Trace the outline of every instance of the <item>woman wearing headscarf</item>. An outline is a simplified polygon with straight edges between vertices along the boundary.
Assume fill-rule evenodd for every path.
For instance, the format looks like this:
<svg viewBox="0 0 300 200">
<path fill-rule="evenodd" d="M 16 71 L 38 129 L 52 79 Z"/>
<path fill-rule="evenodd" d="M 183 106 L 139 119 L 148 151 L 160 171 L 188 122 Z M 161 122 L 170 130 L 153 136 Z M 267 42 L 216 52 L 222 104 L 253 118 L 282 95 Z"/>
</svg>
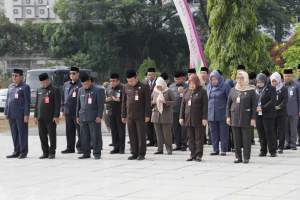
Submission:
<svg viewBox="0 0 300 200">
<path fill-rule="evenodd" d="M 151 121 L 154 125 L 155 130 L 157 139 L 157 143 L 158 147 L 157 152 L 154 154 L 163 154 L 163 145 L 165 144 L 167 151 L 167 152 L 170 156 L 172 153 L 172 127 L 173 117 L 172 108 L 175 103 L 175 96 L 173 92 L 167 87 L 167 83 L 165 81 L 162 77 L 158 77 L 160 78 L 157 78 L 156 83 L 154 90 L 152 94 L 152 105 L 153 105 Z"/>
<path fill-rule="evenodd" d="M 226 112 L 227 118 L 227 124 L 232 127 L 233 135 L 234 136 L 235 152 L 236 159 L 233 163 L 239 163 L 244 162 L 245 164 L 249 163 L 251 151 L 251 126 L 255 126 L 256 110 L 256 100 L 255 87 L 250 85 L 249 84 L 249 78 L 247 72 L 241 70 L 237 72 L 236 81 L 236 86 L 231 89 L 228 99 Z M 242 154 L 242 146 L 243 148 L 243 157 Z"/>
<path fill-rule="evenodd" d="M 275 132 L 277 137 L 278 143 L 277 142 L 278 153 L 282 155 L 284 147 L 285 141 L 285 132 L 287 124 L 287 111 L 286 106 L 287 108 L 288 95 L 288 91 L 286 87 L 284 85 L 282 81 L 281 75 L 277 72 L 276 72 L 272 74 L 270 78 L 272 86 L 276 88 L 276 101 L 275 108 L 276 112 L 275 119 Z"/>
<path fill-rule="evenodd" d="M 276 97 L 276 89 L 268 83 L 268 79 L 266 75 L 262 73 L 257 75 L 256 82 L 257 107 L 256 112 L 257 110 L 256 125 L 259 137 L 260 145 L 261 147 L 259 156 L 262 157 L 266 156 L 268 151 L 272 157 L 276 157 L 276 151 L 277 147 L 275 129 L 274 130 L 275 124 L 275 117 L 276 113 L 275 109 Z"/>
<path fill-rule="evenodd" d="M 188 140 L 189 148 L 191 152 L 190 158 L 187 159 L 187 161 L 192 161 L 194 160 L 199 162 L 202 161 L 203 152 L 203 148 L 205 133 L 205 128 L 208 124 L 207 119 L 208 98 L 205 89 L 201 86 L 200 81 L 196 74 L 192 74 L 189 79 L 189 88 L 185 92 L 182 101 L 180 113 L 180 124 L 186 127 L 188 135 Z"/>
<path fill-rule="evenodd" d="M 230 86 L 225 83 L 223 78 L 221 74 L 216 70 L 210 73 L 209 83 L 207 87 L 208 103 L 208 121 L 211 134 L 212 143 L 213 147 L 213 151 L 210 155 L 219 155 L 220 151 L 220 142 L 221 144 L 221 156 L 225 156 L 228 150 L 229 142 L 229 136 L 228 127 L 226 123 L 226 109 L 227 101 L 230 90 Z"/>
</svg>

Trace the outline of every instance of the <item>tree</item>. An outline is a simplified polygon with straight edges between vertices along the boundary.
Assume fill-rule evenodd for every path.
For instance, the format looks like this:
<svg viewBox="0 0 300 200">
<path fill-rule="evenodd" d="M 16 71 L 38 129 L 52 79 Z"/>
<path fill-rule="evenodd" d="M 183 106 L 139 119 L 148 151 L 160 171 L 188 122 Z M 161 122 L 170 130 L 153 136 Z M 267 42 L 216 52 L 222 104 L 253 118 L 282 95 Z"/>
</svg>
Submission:
<svg viewBox="0 0 300 200">
<path fill-rule="evenodd" d="M 265 39 L 257 29 L 257 24 L 256 11 L 257 5 L 255 0 L 250 1 L 246 0 L 208 0 L 208 8 L 209 24 L 211 31 L 206 47 L 206 51 L 212 68 L 219 68 L 227 74 L 232 70 L 239 64 L 243 64 L 252 70 L 258 71 L 260 69 L 269 67 L 268 62 L 270 65 L 270 58 L 266 49 Z"/>
<path fill-rule="evenodd" d="M 283 57 L 285 61 L 285 67 L 293 68 L 295 69 L 300 63 L 300 26 L 299 26 L 296 31 L 295 35 L 293 39 L 293 44 L 283 53 Z"/>
</svg>

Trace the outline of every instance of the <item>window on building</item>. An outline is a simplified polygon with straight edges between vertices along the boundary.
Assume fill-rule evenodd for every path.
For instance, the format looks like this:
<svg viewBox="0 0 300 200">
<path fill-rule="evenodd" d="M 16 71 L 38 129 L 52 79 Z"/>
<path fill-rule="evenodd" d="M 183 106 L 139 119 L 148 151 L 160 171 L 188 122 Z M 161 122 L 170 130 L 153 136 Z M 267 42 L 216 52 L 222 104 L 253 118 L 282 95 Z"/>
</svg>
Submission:
<svg viewBox="0 0 300 200">
<path fill-rule="evenodd" d="M 41 9 L 40 11 L 40 15 L 44 15 L 45 14 L 45 10 Z"/>
<path fill-rule="evenodd" d="M 17 15 L 18 13 L 19 15 L 19 10 L 17 9 L 13 9 L 13 14 Z"/>
<path fill-rule="evenodd" d="M 32 14 L 32 11 L 29 9 L 27 9 L 26 12 L 29 16 L 30 15 Z"/>
<path fill-rule="evenodd" d="M 26 0 L 26 4 L 30 4 L 31 2 L 31 0 Z"/>
<path fill-rule="evenodd" d="M 42 0 L 37 1 L 40 3 L 38 4 L 43 4 L 45 2 Z"/>
</svg>

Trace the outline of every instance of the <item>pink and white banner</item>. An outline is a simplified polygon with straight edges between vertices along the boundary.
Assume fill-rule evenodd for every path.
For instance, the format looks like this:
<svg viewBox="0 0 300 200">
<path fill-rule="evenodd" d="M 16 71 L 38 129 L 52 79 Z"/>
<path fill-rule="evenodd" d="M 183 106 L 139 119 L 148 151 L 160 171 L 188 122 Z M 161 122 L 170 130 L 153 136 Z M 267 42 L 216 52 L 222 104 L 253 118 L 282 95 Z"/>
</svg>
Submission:
<svg viewBox="0 0 300 200">
<path fill-rule="evenodd" d="M 200 42 L 199 36 L 197 32 L 195 24 L 189 5 L 186 0 L 173 0 L 184 29 L 185 31 L 188 43 L 190 52 L 190 68 L 194 68 L 199 72 L 201 67 L 207 67 L 207 65 L 204 54 L 201 41 Z"/>
</svg>

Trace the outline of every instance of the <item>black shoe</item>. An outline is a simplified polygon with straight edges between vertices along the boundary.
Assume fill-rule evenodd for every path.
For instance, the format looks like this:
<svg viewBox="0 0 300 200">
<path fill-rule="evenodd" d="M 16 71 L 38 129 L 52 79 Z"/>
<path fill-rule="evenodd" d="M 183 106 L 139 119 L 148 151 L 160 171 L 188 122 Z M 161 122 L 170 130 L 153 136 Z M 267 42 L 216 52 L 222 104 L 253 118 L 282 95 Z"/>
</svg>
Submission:
<svg viewBox="0 0 300 200">
<path fill-rule="evenodd" d="M 169 152 L 166 154 L 171 155 L 172 155 L 172 152 Z"/>
<path fill-rule="evenodd" d="M 20 154 L 18 158 L 20 159 L 24 159 L 28 157 L 27 156 L 26 154 Z"/>
<path fill-rule="evenodd" d="M 181 150 L 182 151 L 187 151 L 187 148 L 186 147 L 182 147 Z"/>
<path fill-rule="evenodd" d="M 291 147 L 291 150 L 297 150 L 297 147 Z"/>
<path fill-rule="evenodd" d="M 94 159 L 97 160 L 101 159 L 101 156 L 99 155 L 94 155 Z"/>
<path fill-rule="evenodd" d="M 155 155 L 162 154 L 164 153 L 162 151 L 158 151 L 154 153 Z"/>
<path fill-rule="evenodd" d="M 154 146 L 154 143 L 148 143 L 147 146 L 148 147 Z"/>
<path fill-rule="evenodd" d="M 77 150 L 77 154 L 83 154 L 83 151 L 81 150 Z"/>
<path fill-rule="evenodd" d="M 244 164 L 248 164 L 249 162 L 249 160 L 244 160 L 243 162 Z"/>
<path fill-rule="evenodd" d="M 285 145 L 284 150 L 288 150 L 291 149 L 290 146 L 286 146 Z"/>
<path fill-rule="evenodd" d="M 260 152 L 259 157 L 266 157 L 266 154 L 265 153 L 261 153 Z"/>
<path fill-rule="evenodd" d="M 221 155 L 222 156 L 226 156 L 226 152 L 221 152 L 220 156 Z"/>
<path fill-rule="evenodd" d="M 173 149 L 173 151 L 180 151 L 182 149 L 179 147 L 175 147 L 177 148 Z"/>
<path fill-rule="evenodd" d="M 20 154 L 18 153 L 14 153 L 5 157 L 9 159 L 10 158 L 18 158 Z"/>
<path fill-rule="evenodd" d="M 75 150 L 67 149 L 60 152 L 63 154 L 68 154 L 75 153 Z"/>
<path fill-rule="evenodd" d="M 202 158 L 201 157 L 197 157 L 195 160 L 195 161 L 200 162 L 202 161 Z"/>
<path fill-rule="evenodd" d="M 188 161 L 193 161 L 195 159 L 191 157 L 186 160 L 187 161 L 190 162 Z"/>
<path fill-rule="evenodd" d="M 133 155 L 129 157 L 128 156 L 128 160 L 135 160 L 139 157 L 137 156 L 133 156 Z"/>
<path fill-rule="evenodd" d="M 276 153 L 272 153 L 271 152 L 270 157 L 277 157 L 277 154 Z"/>
<path fill-rule="evenodd" d="M 110 154 L 118 154 L 119 152 L 119 150 L 115 150 L 115 149 L 111 151 L 110 150 Z"/>
<path fill-rule="evenodd" d="M 145 157 L 143 156 L 138 156 L 137 160 L 142 161 L 140 160 L 145 160 Z"/>
<path fill-rule="evenodd" d="M 49 155 L 45 154 L 43 154 L 43 155 L 38 158 L 41 159 L 45 159 L 49 157 Z"/>
<path fill-rule="evenodd" d="M 109 144 L 109 146 L 113 146 L 113 144 Z"/>
<path fill-rule="evenodd" d="M 251 141 L 251 145 L 255 145 L 255 141 L 253 141 L 255 140 Z"/>
<path fill-rule="evenodd" d="M 240 163 L 244 162 L 243 161 L 238 159 L 234 161 L 235 164 Z"/>
<path fill-rule="evenodd" d="M 49 154 L 48 158 L 51 159 L 55 159 L 55 154 Z"/>
<path fill-rule="evenodd" d="M 125 151 L 124 150 L 120 150 L 119 153 L 120 154 L 125 154 Z"/>
<path fill-rule="evenodd" d="M 79 159 L 86 159 L 90 158 L 90 155 L 83 155 L 79 157 L 77 158 Z"/>
<path fill-rule="evenodd" d="M 209 154 L 212 156 L 219 155 L 219 152 L 213 152 Z"/>
<path fill-rule="evenodd" d="M 278 154 L 283 154 L 283 150 L 281 148 L 279 151 L 278 149 Z"/>
</svg>

